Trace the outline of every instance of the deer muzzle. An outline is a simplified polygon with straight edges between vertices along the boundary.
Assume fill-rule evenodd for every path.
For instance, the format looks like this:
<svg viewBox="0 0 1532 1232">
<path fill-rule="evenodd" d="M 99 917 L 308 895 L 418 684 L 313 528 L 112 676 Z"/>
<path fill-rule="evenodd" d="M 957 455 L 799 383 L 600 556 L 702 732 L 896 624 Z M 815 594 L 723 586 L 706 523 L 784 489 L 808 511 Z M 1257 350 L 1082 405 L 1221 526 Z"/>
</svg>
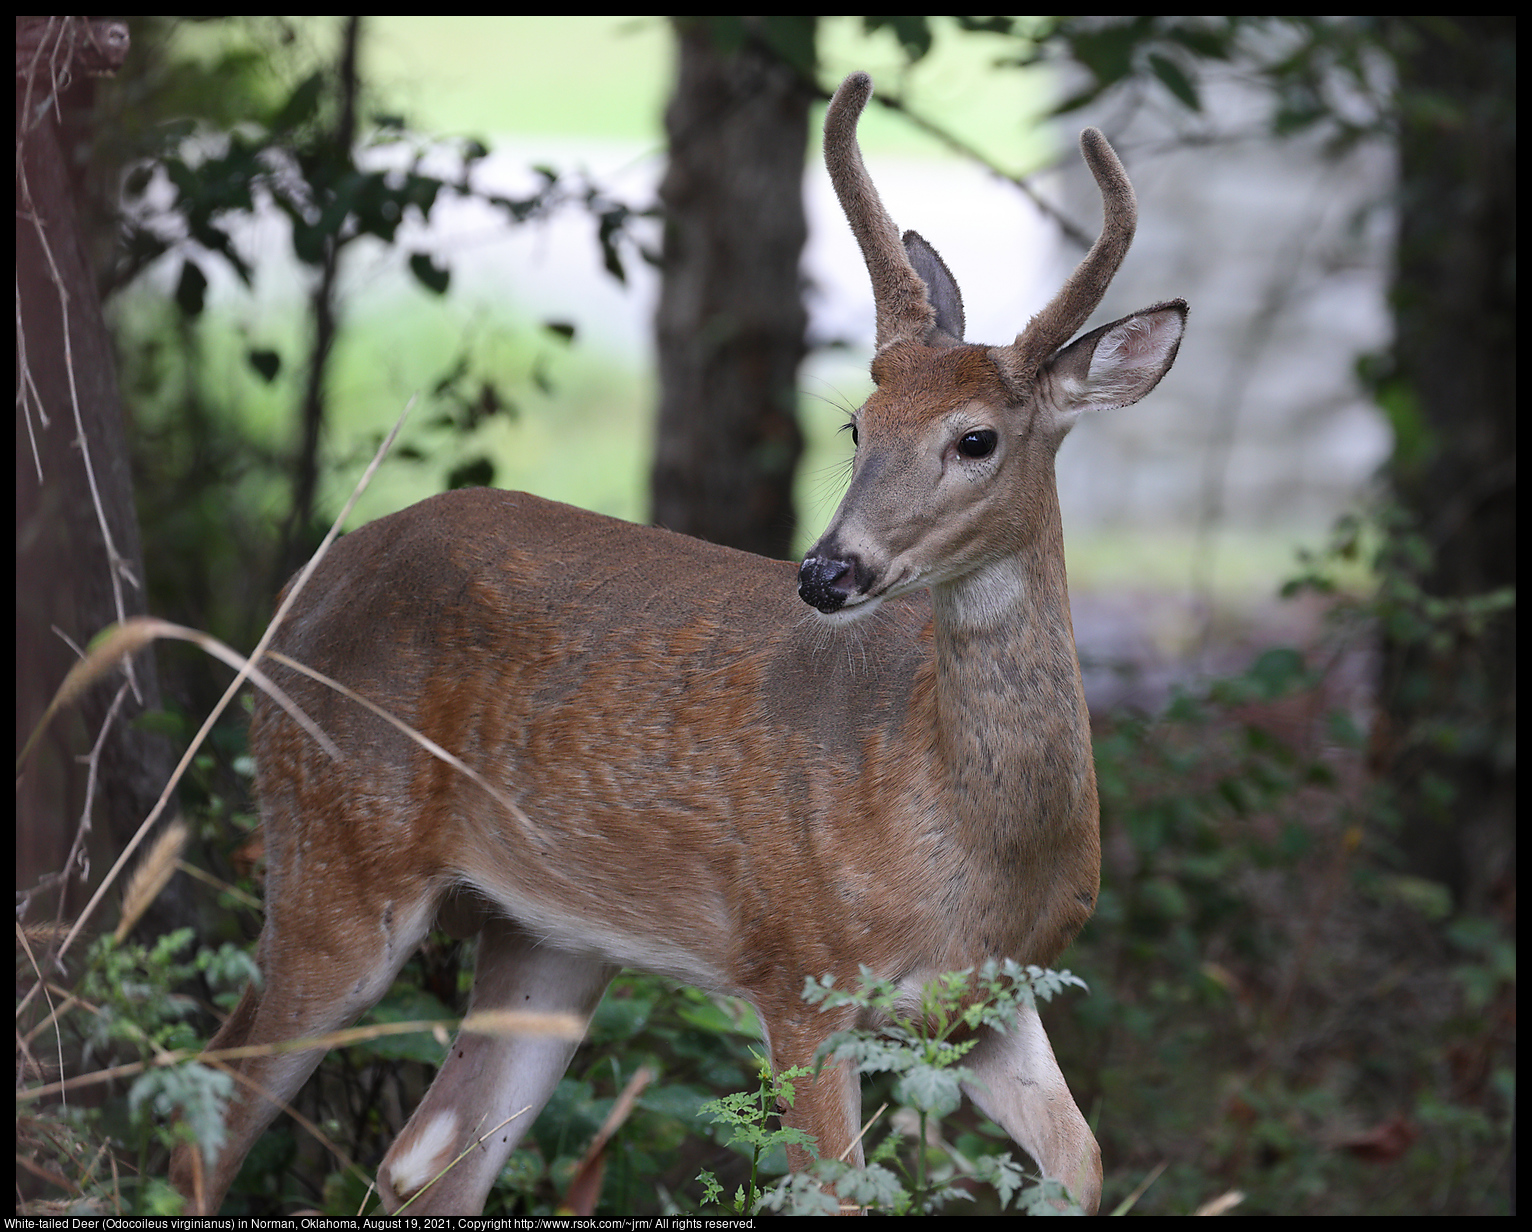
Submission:
<svg viewBox="0 0 1532 1232">
<path fill-rule="evenodd" d="M 827 615 L 839 611 L 856 591 L 856 561 L 810 555 L 801 564 L 798 574 L 800 598 L 823 614 Z"/>
</svg>

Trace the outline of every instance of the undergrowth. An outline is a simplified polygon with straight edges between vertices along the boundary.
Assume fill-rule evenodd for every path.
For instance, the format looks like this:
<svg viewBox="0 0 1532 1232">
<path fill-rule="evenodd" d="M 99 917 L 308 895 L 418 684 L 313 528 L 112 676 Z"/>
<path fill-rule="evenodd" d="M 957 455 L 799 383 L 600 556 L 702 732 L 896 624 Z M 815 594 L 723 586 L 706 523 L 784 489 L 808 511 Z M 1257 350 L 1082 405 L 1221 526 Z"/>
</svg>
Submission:
<svg viewBox="0 0 1532 1232">
<path fill-rule="evenodd" d="M 818 1063 L 841 1062 L 861 1076 L 893 1074 L 894 1131 L 879 1134 L 860 1170 L 841 1159 L 819 1158 L 812 1137 L 793 1127 L 768 1123 L 780 1101 L 793 1105 L 796 1083 L 814 1076 L 811 1067 L 796 1067 L 774 1076 L 768 1061 L 758 1057 L 758 1090 L 730 1095 L 703 1105 L 702 1116 L 729 1129 L 729 1146 L 749 1152 L 750 1178 L 727 1199 L 715 1175 L 702 1171 L 703 1206 L 715 1203 L 727 1214 L 835 1214 L 844 1205 L 902 1215 L 938 1213 L 955 1201 L 974 1201 L 976 1184 L 992 1189 L 1001 1210 L 1012 1205 L 1030 1212 L 1081 1213 L 1055 1181 L 1025 1189 L 1023 1169 L 1006 1153 L 968 1155 L 943 1141 L 937 1122 L 959 1109 L 962 1082 L 971 1075 L 960 1063 L 978 1040 L 971 1033 L 981 1027 L 1004 1032 L 1013 1029 L 1017 1012 L 1082 981 L 1069 974 L 992 960 L 977 971 L 948 972 L 925 988 L 917 1012 L 908 1012 L 897 984 L 863 968 L 857 990 L 836 989 L 832 979 L 807 978 L 803 999 L 823 1009 L 851 1007 L 881 1024 L 834 1033 L 819 1050 Z M 782 1177 L 769 1185 L 759 1185 L 760 1163 L 768 1151 L 791 1144 L 806 1149 L 816 1160 L 809 1171 Z M 909 1139 L 898 1127 L 913 1114 Z"/>
</svg>

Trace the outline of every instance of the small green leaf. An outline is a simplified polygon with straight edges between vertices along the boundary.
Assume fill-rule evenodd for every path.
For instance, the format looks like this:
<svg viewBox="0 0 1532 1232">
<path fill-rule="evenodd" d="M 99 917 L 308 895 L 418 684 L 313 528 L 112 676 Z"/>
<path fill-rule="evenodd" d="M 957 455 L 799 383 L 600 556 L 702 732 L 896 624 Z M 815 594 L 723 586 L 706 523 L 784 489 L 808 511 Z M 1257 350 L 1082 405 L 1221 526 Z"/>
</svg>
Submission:
<svg viewBox="0 0 1532 1232">
<path fill-rule="evenodd" d="M 409 268 L 418 281 L 429 290 L 438 295 L 445 293 L 450 282 L 450 270 L 437 266 L 429 255 L 416 253 L 409 256 Z"/>
<path fill-rule="evenodd" d="M 194 262 L 187 260 L 183 263 L 175 294 L 176 303 L 183 314 L 192 318 L 200 316 L 205 305 L 205 296 L 208 283 L 206 277 Z"/>
<path fill-rule="evenodd" d="M 453 490 L 461 488 L 491 486 L 494 480 L 495 468 L 493 461 L 486 457 L 480 456 L 450 469 L 447 478 L 447 487 Z"/>
<path fill-rule="evenodd" d="M 250 348 L 246 354 L 247 363 L 268 384 L 275 380 L 281 369 L 281 357 L 277 351 L 264 348 Z"/>
<path fill-rule="evenodd" d="M 1148 62 L 1153 72 L 1173 95 L 1192 111 L 1201 111 L 1199 95 L 1194 85 L 1179 66 L 1167 58 L 1156 53 L 1151 53 L 1148 57 Z"/>
<path fill-rule="evenodd" d="M 278 133 L 290 130 L 310 119 L 316 112 L 324 81 L 322 74 L 316 71 L 298 85 L 270 122 L 271 129 Z"/>
</svg>

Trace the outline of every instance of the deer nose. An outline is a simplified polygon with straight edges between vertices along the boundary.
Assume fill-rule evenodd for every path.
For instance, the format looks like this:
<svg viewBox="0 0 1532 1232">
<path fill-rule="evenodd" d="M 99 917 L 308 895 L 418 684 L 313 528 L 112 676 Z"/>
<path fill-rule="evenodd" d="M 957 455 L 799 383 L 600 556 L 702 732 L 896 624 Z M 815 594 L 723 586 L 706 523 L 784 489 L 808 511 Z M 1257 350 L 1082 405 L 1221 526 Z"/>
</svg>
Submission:
<svg viewBox="0 0 1532 1232">
<path fill-rule="evenodd" d="M 855 561 L 829 558 L 811 555 L 802 562 L 798 574 L 799 583 L 798 590 L 801 599 L 824 614 L 835 612 L 843 606 L 854 590 Z"/>
</svg>

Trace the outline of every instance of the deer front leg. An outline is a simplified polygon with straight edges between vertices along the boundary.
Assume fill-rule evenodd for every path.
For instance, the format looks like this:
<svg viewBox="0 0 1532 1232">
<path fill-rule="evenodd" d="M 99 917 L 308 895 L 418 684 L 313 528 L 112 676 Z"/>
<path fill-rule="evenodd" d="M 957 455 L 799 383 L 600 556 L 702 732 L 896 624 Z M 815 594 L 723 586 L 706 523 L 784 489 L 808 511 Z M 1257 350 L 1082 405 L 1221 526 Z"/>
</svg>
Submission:
<svg viewBox="0 0 1532 1232">
<path fill-rule="evenodd" d="M 816 1075 L 793 1078 L 794 1096 L 792 1103 L 778 1102 L 782 1123 L 811 1135 L 815 1142 L 815 1152 L 793 1144 L 786 1147 L 789 1166 L 794 1173 L 809 1171 L 815 1159 L 839 1159 L 859 1169 L 865 1161 L 860 1139 L 861 1095 L 859 1076 L 853 1066 L 828 1060 Z M 815 1015 L 812 1020 L 799 1020 L 805 1008 L 796 1003 L 790 1016 L 761 1015 L 775 1073 L 799 1066 L 812 1070 L 817 1047 L 831 1032 L 851 1026 L 849 1017 L 837 1022 L 834 1015 Z M 843 1208 L 842 1213 L 858 1213 L 855 1208 Z"/>
<path fill-rule="evenodd" d="M 1071 1094 L 1056 1061 L 1035 1007 L 1022 1009 L 1007 1034 L 987 1030 L 963 1062 L 974 1074 L 963 1088 L 975 1105 L 1032 1155 L 1046 1177 L 1060 1181 L 1088 1214 L 1097 1213 L 1104 1176 L 1098 1144 Z"/>
<path fill-rule="evenodd" d="M 378 1172 L 378 1186 L 385 1208 L 392 1214 L 410 1199 L 409 1214 L 479 1214 L 504 1163 L 539 1114 L 569 1064 L 580 1041 L 554 1036 L 461 1034 L 456 1038 L 431 1088 L 389 1150 Z M 618 968 L 538 944 L 509 919 L 489 919 L 480 934 L 472 1009 L 574 1014 L 588 1021 Z"/>
</svg>

